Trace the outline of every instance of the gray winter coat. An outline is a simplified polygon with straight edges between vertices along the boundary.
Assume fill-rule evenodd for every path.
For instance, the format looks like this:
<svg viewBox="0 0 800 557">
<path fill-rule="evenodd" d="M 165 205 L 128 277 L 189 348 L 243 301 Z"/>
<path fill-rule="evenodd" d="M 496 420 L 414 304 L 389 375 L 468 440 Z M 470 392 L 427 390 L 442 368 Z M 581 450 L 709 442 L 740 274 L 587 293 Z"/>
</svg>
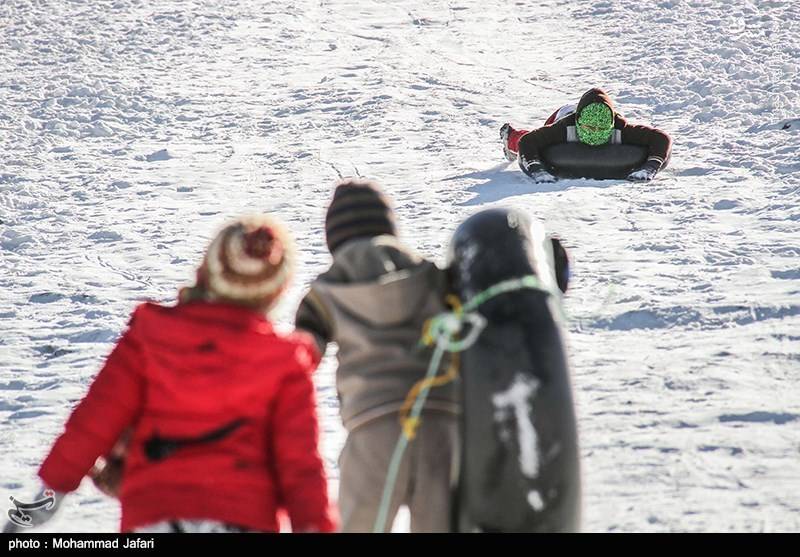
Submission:
<svg viewBox="0 0 800 557">
<path fill-rule="evenodd" d="M 445 277 L 442 271 L 401 244 L 395 236 L 383 235 L 370 238 L 354 238 L 335 251 L 331 268 L 316 279 L 298 309 L 295 326 L 313 333 L 323 353 L 328 342 L 336 342 L 339 348 L 337 356 L 339 364 L 336 379 L 341 415 L 345 427 L 350 431 L 375 418 L 396 412 L 400 409 L 410 389 L 425 375 L 432 351 L 418 347 L 425 322 L 431 317 L 444 310 Z M 424 409 L 458 413 L 455 384 L 432 388 Z"/>
</svg>

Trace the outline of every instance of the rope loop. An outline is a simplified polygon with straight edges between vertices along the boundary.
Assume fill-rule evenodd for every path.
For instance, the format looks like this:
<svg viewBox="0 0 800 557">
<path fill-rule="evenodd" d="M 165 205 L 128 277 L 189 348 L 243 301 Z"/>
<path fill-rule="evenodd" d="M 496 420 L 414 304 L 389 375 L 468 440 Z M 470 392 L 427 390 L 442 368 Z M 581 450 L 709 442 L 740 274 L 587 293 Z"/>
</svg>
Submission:
<svg viewBox="0 0 800 557">
<path fill-rule="evenodd" d="M 409 442 L 413 440 L 421 422 L 421 412 L 431 388 L 447 384 L 457 378 L 459 363 L 459 353 L 468 349 L 475 344 L 488 323 L 486 318 L 477 311 L 482 304 L 493 298 L 502 294 L 527 289 L 533 289 L 549 293 L 536 276 L 527 275 L 521 277 L 500 282 L 479 293 L 463 306 L 457 296 L 449 295 L 446 300 L 453 309 L 430 318 L 424 325 L 420 345 L 434 348 L 425 377 L 416 383 L 409 392 L 400 412 L 400 421 L 402 430 L 391 459 L 373 532 L 380 533 L 384 531 L 387 523 L 390 500 L 395 487 L 402 457 Z M 442 375 L 437 375 L 443 357 L 448 351 L 452 356 L 448 372 Z M 463 338 L 461 335 L 466 327 L 467 331 Z"/>
</svg>

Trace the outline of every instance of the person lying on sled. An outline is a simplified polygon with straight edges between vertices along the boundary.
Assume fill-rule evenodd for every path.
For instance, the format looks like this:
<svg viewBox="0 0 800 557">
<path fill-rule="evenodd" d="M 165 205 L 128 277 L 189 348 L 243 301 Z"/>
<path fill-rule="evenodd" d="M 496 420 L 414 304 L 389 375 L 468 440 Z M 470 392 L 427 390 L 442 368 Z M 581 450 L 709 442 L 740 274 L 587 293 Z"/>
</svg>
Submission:
<svg viewBox="0 0 800 557">
<path fill-rule="evenodd" d="M 542 127 L 531 131 L 513 128 L 508 122 L 501 127 L 500 134 L 506 158 L 510 161 L 518 160 L 522 170 L 537 182 L 552 182 L 557 179 L 542 166 L 540 155 L 543 149 L 552 145 L 568 142 L 578 142 L 592 146 L 600 146 L 610 144 L 624 144 L 645 146 L 648 150 L 648 156 L 643 165 L 629 174 L 627 178 L 632 181 L 650 181 L 668 163 L 671 151 L 672 140 L 665 132 L 645 125 L 632 125 L 616 112 L 609 96 L 602 89 L 592 88 L 584 94 L 577 105 L 566 105 L 551 115 Z"/>
</svg>

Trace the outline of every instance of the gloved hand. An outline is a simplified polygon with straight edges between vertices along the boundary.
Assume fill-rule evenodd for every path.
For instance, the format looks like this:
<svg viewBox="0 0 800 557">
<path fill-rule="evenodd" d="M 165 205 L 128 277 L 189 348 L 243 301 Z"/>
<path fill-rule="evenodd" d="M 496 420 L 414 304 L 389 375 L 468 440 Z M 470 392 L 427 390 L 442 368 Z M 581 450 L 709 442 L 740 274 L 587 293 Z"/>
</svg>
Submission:
<svg viewBox="0 0 800 557">
<path fill-rule="evenodd" d="M 110 452 L 102 461 L 95 464 L 88 474 L 97 488 L 105 494 L 111 497 L 118 498 L 120 486 L 122 478 L 125 461 L 127 456 L 128 448 L 132 434 L 132 430 L 126 430 L 121 436 Z"/>
<path fill-rule="evenodd" d="M 626 178 L 630 181 L 651 181 L 660 169 L 660 163 L 656 161 L 648 161 L 638 169 L 630 173 Z"/>
<path fill-rule="evenodd" d="M 520 167 L 524 173 L 528 175 L 535 183 L 551 183 L 557 181 L 557 177 L 546 170 L 544 168 L 539 161 L 535 160 L 528 161 L 520 155 L 519 162 Z"/>
<path fill-rule="evenodd" d="M 111 458 L 107 457 L 103 466 L 96 465 L 90 470 L 89 475 L 95 485 L 101 492 L 110 497 L 118 498 L 124 464 L 124 459 L 120 458 Z"/>
<path fill-rule="evenodd" d="M 11 502 L 16 508 L 9 511 L 8 515 L 10 521 L 4 528 L 4 533 L 24 532 L 29 528 L 40 526 L 51 520 L 58 510 L 65 494 L 43 486 L 35 496 L 29 501 L 20 501 L 11 496 Z"/>
<path fill-rule="evenodd" d="M 557 181 L 557 177 L 549 173 L 547 170 L 542 169 L 528 174 L 531 179 L 536 183 L 553 183 Z"/>
</svg>

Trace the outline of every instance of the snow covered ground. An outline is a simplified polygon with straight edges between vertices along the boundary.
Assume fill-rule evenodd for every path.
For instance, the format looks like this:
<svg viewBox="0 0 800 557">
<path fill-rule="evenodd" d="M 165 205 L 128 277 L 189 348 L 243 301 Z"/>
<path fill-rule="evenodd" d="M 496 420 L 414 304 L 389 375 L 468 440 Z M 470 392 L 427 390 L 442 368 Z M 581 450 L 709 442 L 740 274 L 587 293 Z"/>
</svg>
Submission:
<svg viewBox="0 0 800 557">
<path fill-rule="evenodd" d="M 0 4 L 0 484 L 0 493 L 24 498 L 34 490 L 37 466 L 140 299 L 172 300 L 178 286 L 189 281 L 208 239 L 227 218 L 253 209 L 278 214 L 289 224 L 301 246 L 300 278 L 276 316 L 287 325 L 305 285 L 329 264 L 322 229 L 325 207 L 337 176 L 359 173 L 380 180 L 395 199 L 404 237 L 440 263 L 456 224 L 479 209 L 498 205 L 526 208 L 565 240 L 574 260 L 572 288 L 565 301 L 583 457 L 585 531 L 797 531 L 800 527 L 800 190 L 800 3 L 794 0 L 522 1 L 219 0 L 3 0 Z M 628 119 L 655 124 L 675 136 L 671 166 L 651 184 L 575 180 L 535 187 L 502 158 L 496 132 L 503 121 L 533 126 L 592 86 L 606 87 Z M 85 482 L 50 530 L 115 531 L 117 506 Z M 324 450 L 335 492 L 336 457 L 342 443 L 330 356 L 318 372 Z"/>
</svg>

